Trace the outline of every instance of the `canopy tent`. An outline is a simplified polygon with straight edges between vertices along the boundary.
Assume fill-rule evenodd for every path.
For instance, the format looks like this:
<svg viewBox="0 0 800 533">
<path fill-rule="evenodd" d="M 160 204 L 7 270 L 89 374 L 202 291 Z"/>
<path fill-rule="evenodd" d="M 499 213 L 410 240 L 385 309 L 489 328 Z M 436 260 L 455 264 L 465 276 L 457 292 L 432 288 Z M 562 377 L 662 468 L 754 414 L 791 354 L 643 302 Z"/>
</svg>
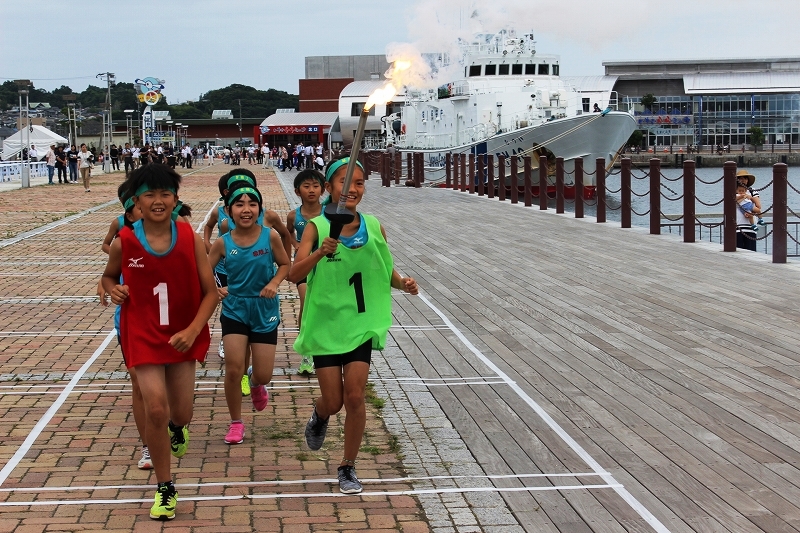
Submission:
<svg viewBox="0 0 800 533">
<path fill-rule="evenodd" d="M 2 159 L 6 161 L 15 156 L 18 156 L 25 142 L 29 145 L 35 145 L 40 158 L 41 158 L 52 144 L 64 144 L 69 143 L 67 139 L 42 126 L 35 125 L 31 125 L 27 132 L 23 130 L 18 131 L 3 141 Z"/>
</svg>

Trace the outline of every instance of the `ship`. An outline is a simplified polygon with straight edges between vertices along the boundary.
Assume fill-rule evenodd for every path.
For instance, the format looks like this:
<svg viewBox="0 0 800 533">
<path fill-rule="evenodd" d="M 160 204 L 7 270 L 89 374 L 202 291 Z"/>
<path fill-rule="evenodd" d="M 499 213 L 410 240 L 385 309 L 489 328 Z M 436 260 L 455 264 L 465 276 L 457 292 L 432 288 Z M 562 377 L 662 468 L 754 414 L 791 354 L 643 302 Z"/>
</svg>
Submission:
<svg viewBox="0 0 800 533">
<path fill-rule="evenodd" d="M 565 196 L 574 196 L 574 181 L 570 181 L 576 159 L 584 160 L 584 196 L 591 199 L 596 195 L 594 171 L 596 158 L 603 158 L 609 170 L 637 126 L 632 111 L 619 110 L 617 94 L 609 88 L 603 91 L 583 92 L 560 76 L 560 56 L 538 54 L 533 32 L 518 35 L 512 30 L 503 30 L 496 33 L 482 33 L 459 43 L 460 56 L 452 60 L 449 54 L 433 54 L 434 70 L 443 73 L 458 73 L 434 88 L 404 87 L 394 101 L 378 108 L 374 122 L 381 124 L 380 134 L 367 135 L 365 149 L 380 150 L 391 144 L 401 152 L 420 152 L 424 154 L 426 183 L 435 184 L 444 181 L 445 154 L 493 154 L 496 166 L 499 156 L 505 156 L 507 188 L 512 186 L 511 159 L 516 156 L 521 170 L 523 156 L 531 156 L 533 168 L 538 168 L 540 156 L 546 156 L 548 164 L 548 193 L 553 194 L 556 157 L 563 157 L 566 176 Z M 358 82 L 356 92 L 345 90 L 340 98 L 340 119 L 343 143 L 352 142 L 353 121 L 357 120 L 356 100 L 364 101 L 360 94 L 381 83 L 378 79 L 371 82 Z M 522 171 L 517 174 L 517 187 L 522 186 Z M 538 196 L 538 180 L 533 192 Z"/>
</svg>

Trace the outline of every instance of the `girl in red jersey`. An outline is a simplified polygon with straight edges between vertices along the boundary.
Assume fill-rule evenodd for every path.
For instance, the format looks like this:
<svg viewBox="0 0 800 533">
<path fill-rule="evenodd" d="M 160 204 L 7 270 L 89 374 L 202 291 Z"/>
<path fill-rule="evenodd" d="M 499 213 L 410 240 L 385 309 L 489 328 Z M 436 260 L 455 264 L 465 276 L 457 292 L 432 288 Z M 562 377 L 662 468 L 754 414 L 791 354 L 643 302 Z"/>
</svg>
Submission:
<svg viewBox="0 0 800 533">
<path fill-rule="evenodd" d="M 170 217 L 177 204 L 181 176 L 165 165 L 153 164 L 144 166 L 131 173 L 129 180 L 135 202 L 143 217 L 130 228 L 123 228 L 111 246 L 108 263 L 103 275 L 103 286 L 114 304 L 121 305 L 121 342 L 127 367 L 135 367 L 145 404 L 147 440 L 158 484 L 150 515 L 152 519 L 167 520 L 174 518 L 177 496 L 171 477 L 169 451 L 178 458 L 186 453 L 189 437 L 186 427 L 192 417 L 196 361 L 203 361 L 211 340 L 207 324 L 218 302 L 216 287 L 202 240 L 188 224 L 176 224 Z M 119 285 L 120 274 L 125 284 Z"/>
</svg>

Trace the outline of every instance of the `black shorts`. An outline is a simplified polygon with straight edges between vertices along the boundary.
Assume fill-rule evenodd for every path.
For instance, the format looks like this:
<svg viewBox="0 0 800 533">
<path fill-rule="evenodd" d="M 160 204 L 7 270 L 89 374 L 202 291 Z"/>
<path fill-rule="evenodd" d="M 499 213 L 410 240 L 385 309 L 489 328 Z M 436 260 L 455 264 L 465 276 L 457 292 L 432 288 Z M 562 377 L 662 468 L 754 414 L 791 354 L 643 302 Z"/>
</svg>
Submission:
<svg viewBox="0 0 800 533">
<path fill-rule="evenodd" d="M 215 270 L 214 273 L 215 279 L 217 283 L 217 286 L 221 288 L 223 287 L 227 287 L 228 283 L 227 282 L 227 274 L 225 273 L 220 273 Z"/>
<path fill-rule="evenodd" d="M 307 284 L 307 277 L 305 277 L 297 282 L 296 281 L 296 286 L 298 286 L 302 284 Z"/>
<path fill-rule="evenodd" d="M 249 326 L 226 316 L 220 313 L 220 321 L 222 329 L 222 336 L 233 334 L 243 335 L 247 337 L 250 344 L 262 344 L 277 345 L 277 328 L 268 333 L 260 332 L 253 332 Z"/>
<path fill-rule="evenodd" d="M 338 367 L 342 367 L 352 362 L 359 361 L 369 364 L 371 363 L 372 340 L 370 339 L 352 351 L 342 354 L 324 355 L 314 356 L 314 368 Z"/>
</svg>

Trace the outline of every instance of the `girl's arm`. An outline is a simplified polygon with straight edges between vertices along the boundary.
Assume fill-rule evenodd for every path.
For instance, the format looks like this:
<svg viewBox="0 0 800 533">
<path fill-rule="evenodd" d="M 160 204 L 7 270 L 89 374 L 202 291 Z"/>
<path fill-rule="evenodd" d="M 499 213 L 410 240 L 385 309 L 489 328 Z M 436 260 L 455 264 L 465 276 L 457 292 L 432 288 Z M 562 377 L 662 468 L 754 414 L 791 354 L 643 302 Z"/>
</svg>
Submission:
<svg viewBox="0 0 800 533">
<path fill-rule="evenodd" d="M 217 209 L 214 209 L 210 215 L 203 229 L 203 239 L 206 251 L 206 253 L 209 253 L 212 245 L 210 239 L 213 233 L 214 228 L 218 222 L 218 218 L 219 214 Z"/>
<path fill-rule="evenodd" d="M 127 285 L 120 285 L 119 280 L 121 273 L 121 240 L 115 240 L 111 245 L 109 252 L 109 258 L 102 277 L 101 282 L 105 293 L 109 294 L 113 303 L 119 305 L 128 297 L 128 289 Z"/>
<path fill-rule="evenodd" d="M 223 257 L 225 253 L 225 248 L 223 239 L 217 239 L 210 248 L 207 259 L 212 270 L 213 271 L 216 267 Z"/>
<path fill-rule="evenodd" d="M 403 277 L 394 269 L 393 269 L 390 282 L 391 287 L 413 295 L 418 295 L 418 288 L 415 279 L 410 277 Z M 385 240 L 386 240 L 386 232 L 381 224 L 380 230 Z"/>
<path fill-rule="evenodd" d="M 213 275 L 202 239 L 199 235 L 194 234 L 195 261 L 203 297 L 195 317 L 190 326 L 172 336 L 169 342 L 175 349 L 181 352 L 186 352 L 191 348 L 196 338 L 207 324 L 217 306 L 219 300 Z"/>
<path fill-rule="evenodd" d="M 278 266 L 277 272 L 270 282 L 260 291 L 260 296 L 268 298 L 272 298 L 276 296 L 280 283 L 285 279 L 289 272 L 290 268 L 289 256 L 281 245 L 281 240 L 277 232 L 273 231 L 270 234 L 270 244 L 273 251 L 273 255 L 275 262 Z"/>
<path fill-rule="evenodd" d="M 315 224 L 309 222 L 306 226 L 293 264 L 291 268 L 287 279 L 292 282 L 296 282 L 305 278 L 325 255 L 335 252 L 339 241 L 329 237 L 324 238 L 320 248 L 312 252 L 312 248 L 318 239 L 318 232 Z"/>
<path fill-rule="evenodd" d="M 282 246 L 286 253 L 287 257 L 291 257 L 292 247 L 292 239 L 288 229 L 276 212 L 272 210 L 266 210 L 264 218 L 265 223 L 268 223 L 270 227 L 277 231 L 282 242 Z"/>
<path fill-rule="evenodd" d="M 118 226 L 118 220 L 115 218 L 111 223 L 107 234 L 105 238 L 101 247 L 103 252 L 109 254 L 110 247 L 113 240 L 116 235 L 120 229 Z"/>
</svg>

